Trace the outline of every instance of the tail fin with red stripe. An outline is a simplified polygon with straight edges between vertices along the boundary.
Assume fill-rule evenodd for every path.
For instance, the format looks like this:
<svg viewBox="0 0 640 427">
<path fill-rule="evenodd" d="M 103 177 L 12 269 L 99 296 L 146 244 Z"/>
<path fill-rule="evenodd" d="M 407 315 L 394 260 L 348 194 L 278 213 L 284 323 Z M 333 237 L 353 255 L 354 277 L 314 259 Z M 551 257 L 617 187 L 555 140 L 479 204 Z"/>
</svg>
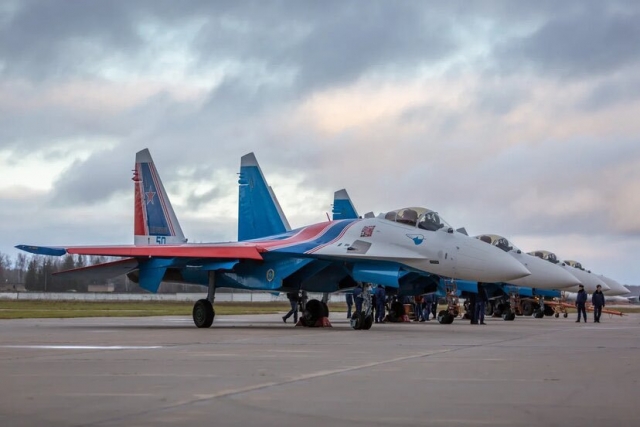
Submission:
<svg viewBox="0 0 640 427">
<path fill-rule="evenodd" d="M 135 195 L 134 204 L 135 208 L 134 223 L 134 245 L 171 245 L 182 244 L 187 241 L 181 228 L 148 149 L 144 149 L 136 154 L 136 161 L 133 179 L 135 186 Z"/>
</svg>

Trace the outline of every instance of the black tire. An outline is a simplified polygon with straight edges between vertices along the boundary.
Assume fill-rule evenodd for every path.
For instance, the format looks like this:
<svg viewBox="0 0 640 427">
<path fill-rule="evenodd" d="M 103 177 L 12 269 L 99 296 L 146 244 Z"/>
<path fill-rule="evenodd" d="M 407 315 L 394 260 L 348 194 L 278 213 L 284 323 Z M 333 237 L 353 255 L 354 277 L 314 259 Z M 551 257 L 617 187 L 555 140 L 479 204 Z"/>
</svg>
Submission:
<svg viewBox="0 0 640 427">
<path fill-rule="evenodd" d="M 405 314 L 404 309 L 404 305 L 399 301 L 395 301 L 391 303 L 389 314 L 389 318 L 393 321 L 395 322 L 399 321 L 401 317 Z"/>
<path fill-rule="evenodd" d="M 350 323 L 351 323 L 351 327 L 355 330 L 359 330 L 363 328 L 365 319 L 364 313 L 360 312 L 353 314 Z"/>
<path fill-rule="evenodd" d="M 489 302 L 486 306 L 486 308 L 485 315 L 490 317 L 493 316 L 494 312 L 494 307 L 492 302 Z"/>
<path fill-rule="evenodd" d="M 555 313 L 554 317 L 555 315 L 555 318 L 559 318 L 559 313 Z"/>
<path fill-rule="evenodd" d="M 212 324 L 215 316 L 215 312 L 211 303 L 211 302 L 205 299 L 200 299 L 195 303 L 192 311 L 192 315 L 194 323 L 198 328 L 209 328 Z"/>
<path fill-rule="evenodd" d="M 545 316 L 553 316 L 555 313 L 555 311 L 552 306 L 546 305 L 544 306 L 544 310 L 543 312 Z"/>
<path fill-rule="evenodd" d="M 536 319 L 542 318 L 544 317 L 544 313 L 541 309 L 537 309 L 534 313 L 534 318 L 538 318 Z"/>
<path fill-rule="evenodd" d="M 563 313 L 563 317 L 566 318 L 568 317 L 568 313 Z"/>
<path fill-rule="evenodd" d="M 307 326 L 312 326 L 323 316 L 324 310 L 322 302 L 316 299 L 313 299 L 308 301 L 305 307 L 302 317 Z"/>
<path fill-rule="evenodd" d="M 446 313 L 444 317 L 444 324 L 452 324 L 455 318 L 455 316 L 450 313 Z"/>
<path fill-rule="evenodd" d="M 527 301 L 523 303 L 522 307 L 522 311 L 524 316 L 531 316 L 534 312 L 534 308 L 532 303 L 528 301 Z"/>
<path fill-rule="evenodd" d="M 446 317 L 448 314 L 449 313 L 445 310 L 442 310 L 438 313 L 437 318 L 438 322 L 441 324 L 446 324 Z"/>
<path fill-rule="evenodd" d="M 362 328 L 363 330 L 367 330 L 371 329 L 374 319 L 373 320 L 373 315 L 369 315 L 364 317 Z"/>
</svg>

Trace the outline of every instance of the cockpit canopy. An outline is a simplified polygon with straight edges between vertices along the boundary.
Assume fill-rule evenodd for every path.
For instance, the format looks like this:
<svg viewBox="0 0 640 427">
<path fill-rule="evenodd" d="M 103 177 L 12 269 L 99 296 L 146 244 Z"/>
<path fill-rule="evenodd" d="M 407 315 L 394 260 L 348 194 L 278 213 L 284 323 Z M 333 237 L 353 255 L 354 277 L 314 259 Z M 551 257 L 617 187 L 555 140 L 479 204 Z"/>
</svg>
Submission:
<svg viewBox="0 0 640 427">
<path fill-rule="evenodd" d="M 559 263 L 557 256 L 553 253 L 549 251 L 532 251 L 534 252 L 529 252 L 530 255 L 533 255 L 551 262 L 555 264 Z"/>
<path fill-rule="evenodd" d="M 505 238 L 501 236 L 492 234 L 486 234 L 484 235 L 476 236 L 476 238 L 484 242 L 495 246 L 501 249 L 506 252 L 513 251 L 511 250 L 520 251 L 519 249 Z"/>
<path fill-rule="evenodd" d="M 449 224 L 440 217 L 438 213 L 427 208 L 415 207 L 409 207 L 390 211 L 381 216 L 388 220 L 414 226 L 424 230 L 435 231 L 442 229 L 447 231 L 451 228 Z"/>
<path fill-rule="evenodd" d="M 564 262 L 568 265 L 581 270 L 585 270 L 584 269 L 580 263 L 576 261 L 570 260 L 565 260 Z"/>
</svg>

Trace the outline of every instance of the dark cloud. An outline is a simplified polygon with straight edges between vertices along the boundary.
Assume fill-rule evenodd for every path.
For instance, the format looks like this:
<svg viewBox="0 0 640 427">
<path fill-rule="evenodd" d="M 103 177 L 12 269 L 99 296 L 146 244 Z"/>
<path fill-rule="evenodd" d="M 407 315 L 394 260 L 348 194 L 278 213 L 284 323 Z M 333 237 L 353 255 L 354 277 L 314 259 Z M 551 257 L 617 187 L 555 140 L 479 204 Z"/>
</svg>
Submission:
<svg viewBox="0 0 640 427">
<path fill-rule="evenodd" d="M 585 77 L 606 73 L 637 63 L 640 59 L 640 51 L 637 47 L 640 42 L 640 7 L 637 3 L 617 2 L 582 2 L 569 4 L 573 5 L 565 14 L 549 15 L 539 28 L 530 34 L 506 40 L 493 51 L 501 71 L 509 70 L 515 72 L 530 70 L 547 75 L 555 75 L 562 78 Z"/>
</svg>

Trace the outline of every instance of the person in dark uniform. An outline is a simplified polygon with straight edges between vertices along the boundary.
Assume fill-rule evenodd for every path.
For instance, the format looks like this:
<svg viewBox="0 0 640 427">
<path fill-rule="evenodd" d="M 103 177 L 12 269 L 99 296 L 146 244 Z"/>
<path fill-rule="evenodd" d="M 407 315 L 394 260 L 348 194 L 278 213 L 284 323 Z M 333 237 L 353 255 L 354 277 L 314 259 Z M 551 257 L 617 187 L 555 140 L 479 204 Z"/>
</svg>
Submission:
<svg viewBox="0 0 640 427">
<path fill-rule="evenodd" d="M 363 299 L 362 294 L 363 290 L 361 284 L 359 284 L 355 287 L 353 291 L 353 295 L 355 306 L 355 313 L 358 314 L 362 311 Z"/>
<path fill-rule="evenodd" d="M 294 318 L 294 322 L 297 323 L 298 319 L 298 293 L 296 292 L 290 292 L 286 294 L 288 299 L 289 300 L 291 309 L 289 311 L 286 315 L 281 318 L 285 324 L 287 320 L 292 314 Z"/>
<path fill-rule="evenodd" d="M 586 307 L 587 298 L 587 294 L 582 284 L 580 284 L 576 299 L 576 305 L 578 312 L 578 317 L 575 323 L 579 323 L 582 315 L 585 323 L 587 322 Z"/>
<path fill-rule="evenodd" d="M 376 316 L 375 323 L 383 323 L 385 315 L 385 305 L 386 295 L 385 288 L 379 284 L 375 291 L 376 301 Z"/>
<path fill-rule="evenodd" d="M 353 302 L 353 294 L 351 293 L 347 293 L 345 296 L 345 298 L 347 306 L 347 319 L 350 319 L 351 317 Z"/>
<path fill-rule="evenodd" d="M 594 323 L 600 323 L 600 318 L 602 309 L 605 305 L 605 298 L 603 292 L 602 294 L 601 285 L 597 285 L 596 291 L 593 293 L 591 301 L 594 309 Z"/>
<path fill-rule="evenodd" d="M 486 304 L 488 301 L 488 296 L 486 290 L 482 284 L 478 283 L 478 294 L 475 306 L 474 317 L 474 324 L 480 324 L 485 325 L 484 319 L 485 313 Z"/>
<path fill-rule="evenodd" d="M 468 307 L 469 313 L 470 324 L 477 324 L 476 314 L 475 316 L 476 310 L 477 294 L 471 293 L 468 299 L 469 303 Z"/>
</svg>

